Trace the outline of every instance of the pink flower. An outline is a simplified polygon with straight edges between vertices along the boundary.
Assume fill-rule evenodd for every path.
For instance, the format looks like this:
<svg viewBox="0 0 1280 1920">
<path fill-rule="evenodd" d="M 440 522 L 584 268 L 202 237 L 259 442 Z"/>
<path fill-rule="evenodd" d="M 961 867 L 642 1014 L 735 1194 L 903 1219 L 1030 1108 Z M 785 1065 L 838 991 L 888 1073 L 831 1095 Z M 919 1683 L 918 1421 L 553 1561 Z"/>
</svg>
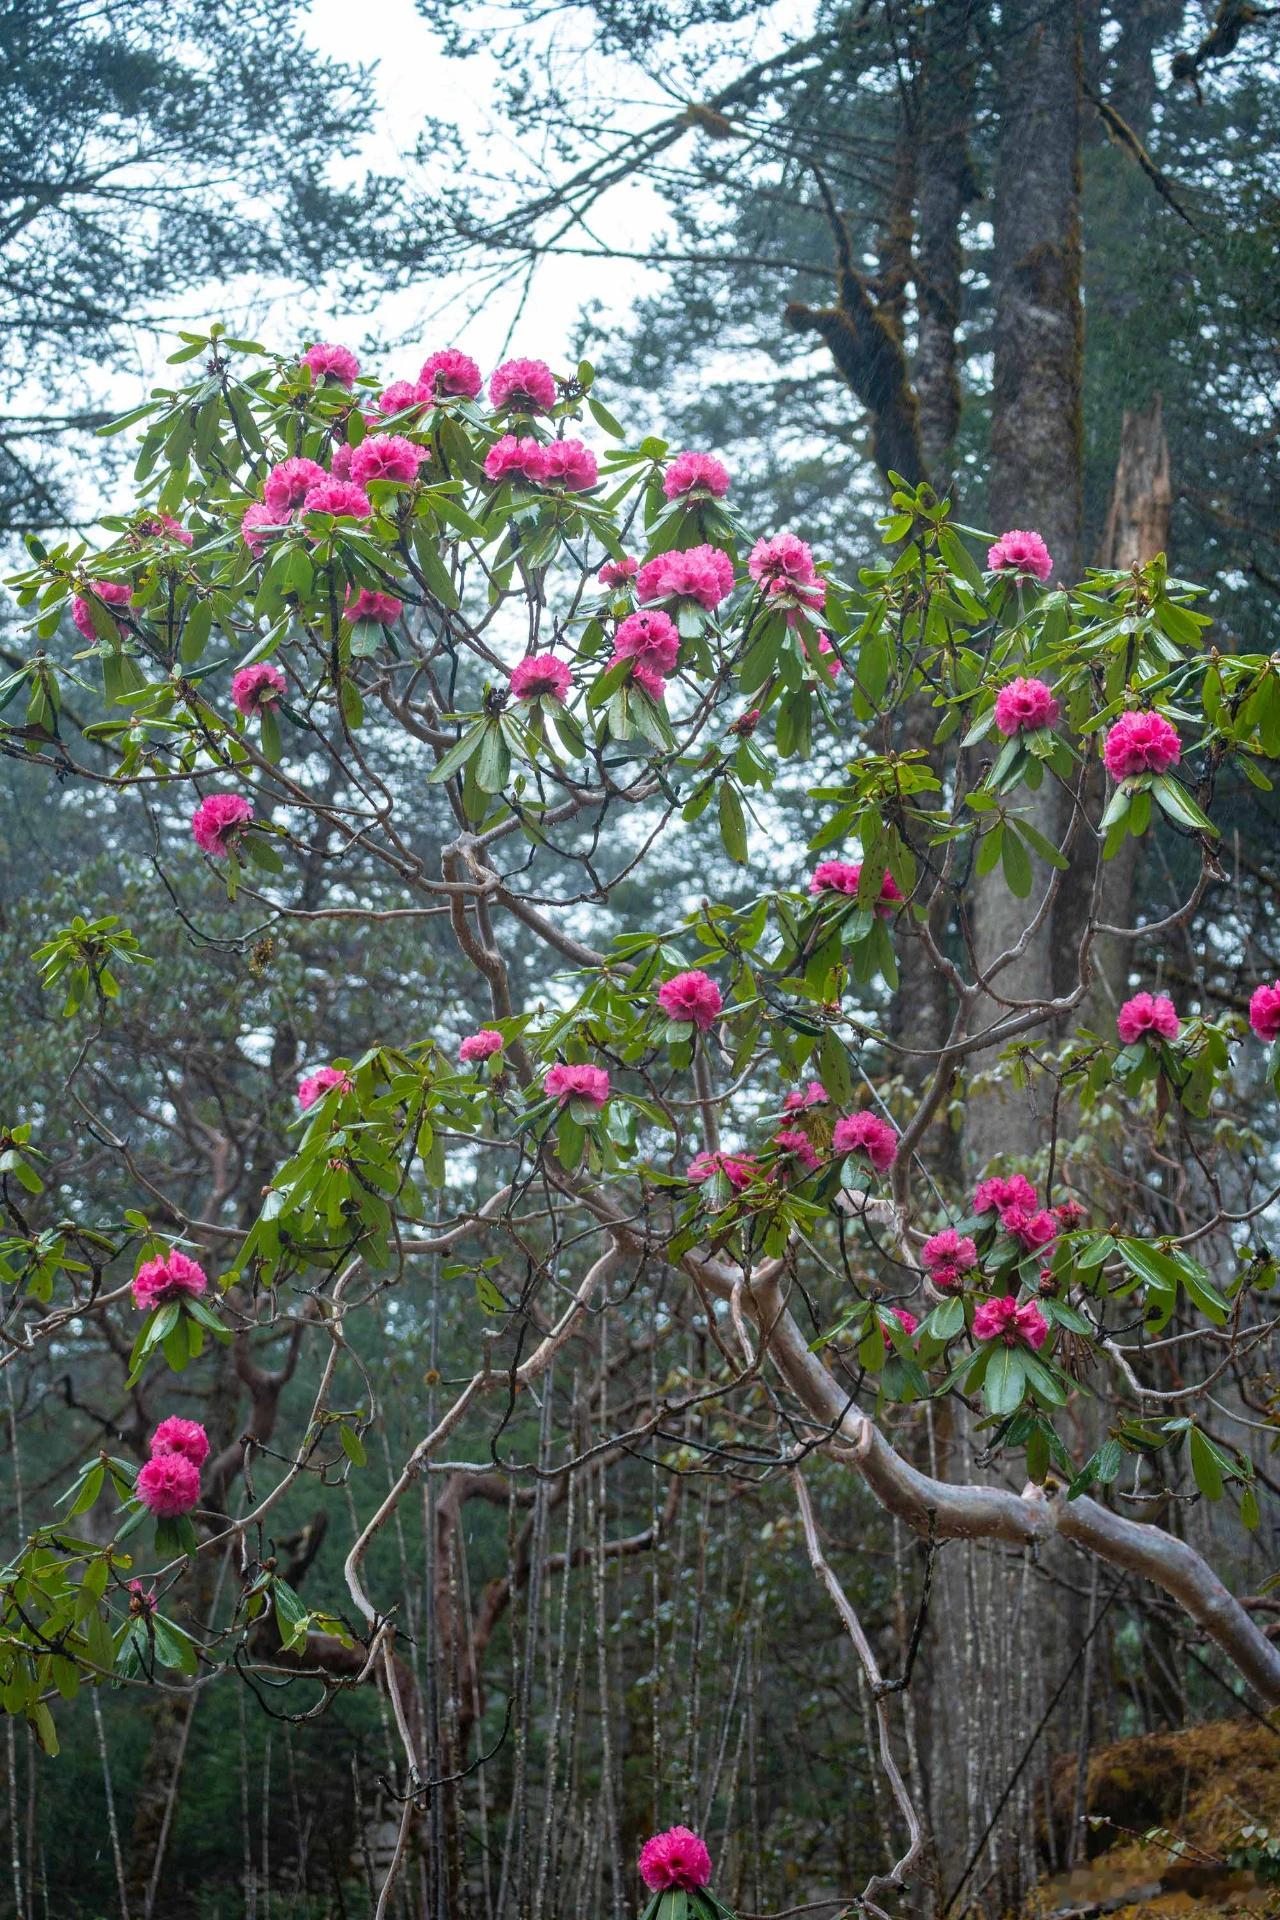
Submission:
<svg viewBox="0 0 1280 1920">
<path fill-rule="evenodd" d="M 663 674 L 670 673 L 676 665 L 680 647 L 679 632 L 669 616 L 659 610 L 641 610 L 630 615 L 619 624 L 615 637 L 615 657 L 630 657 Z"/>
<path fill-rule="evenodd" d="M 149 1460 L 140 1468 L 135 1485 L 136 1498 L 158 1518 L 175 1518 L 189 1513 L 197 1504 L 200 1494 L 200 1470 L 181 1452 L 167 1452 Z"/>
<path fill-rule="evenodd" d="M 329 343 L 312 345 L 301 357 L 301 364 L 309 369 L 316 385 L 328 377 L 345 387 L 350 388 L 359 373 L 359 363 L 350 350 L 342 346 Z"/>
<path fill-rule="evenodd" d="M 194 536 L 169 514 L 161 512 L 145 517 L 139 524 L 138 529 L 139 534 L 145 537 L 154 538 L 166 537 L 177 542 L 187 548 L 193 546 Z"/>
<path fill-rule="evenodd" d="M 280 669 L 267 662 L 260 662 L 238 670 L 232 677 L 231 692 L 233 703 L 242 716 L 250 718 L 276 705 L 287 689 L 286 679 Z"/>
<path fill-rule="evenodd" d="M 832 1145 L 837 1154 L 858 1154 L 864 1156 L 876 1171 L 883 1172 L 893 1165 L 897 1152 L 897 1133 L 891 1125 L 870 1111 L 863 1110 L 843 1117 L 836 1123 Z"/>
<path fill-rule="evenodd" d="M 300 1081 L 297 1090 L 297 1098 L 300 1109 L 307 1111 L 331 1090 L 337 1088 L 344 1094 L 352 1092 L 352 1083 L 346 1073 L 331 1066 L 326 1066 Z"/>
<path fill-rule="evenodd" d="M 240 528 L 242 538 L 256 556 L 261 553 L 270 535 L 269 530 L 277 532 L 281 530 L 280 518 L 264 503 L 251 503 L 246 509 L 241 519 Z"/>
<path fill-rule="evenodd" d="M 1069 1232 L 1081 1226 L 1087 1218 L 1087 1208 L 1073 1198 L 1055 1206 L 1052 1210 L 1061 1230 L 1065 1232 Z"/>
<path fill-rule="evenodd" d="M 568 491 L 586 491 L 597 485 L 598 475 L 596 456 L 578 438 L 552 441 L 544 450 L 545 461 L 544 484 L 557 485 Z"/>
<path fill-rule="evenodd" d="M 389 383 L 376 402 L 379 413 L 384 416 L 391 416 L 430 404 L 433 398 L 432 390 L 423 382 L 401 380 Z"/>
<path fill-rule="evenodd" d="M 526 413 L 550 411 L 555 405 L 557 392 L 555 380 L 548 366 L 539 359 L 516 358 L 503 364 L 492 374 L 489 385 L 490 404 L 496 411 L 509 408 Z"/>
<path fill-rule="evenodd" d="M 753 580 L 763 583 L 783 581 L 790 585 L 811 586 L 817 578 L 811 550 L 807 543 L 792 533 L 783 533 L 757 542 L 748 560 L 748 572 Z"/>
<path fill-rule="evenodd" d="M 513 697 L 521 701 L 547 697 L 562 703 L 572 688 L 572 675 L 568 664 L 552 653 L 530 654 L 517 663 L 510 676 L 510 689 Z"/>
<path fill-rule="evenodd" d="M 150 1439 L 149 1450 L 153 1458 L 168 1454 L 182 1456 L 198 1470 L 202 1467 L 209 1454 L 210 1444 L 206 1430 L 201 1423 L 178 1416 L 169 1416 L 158 1425 Z"/>
<path fill-rule="evenodd" d="M 1001 733 L 1008 736 L 1052 726 L 1059 719 L 1060 705 L 1047 684 L 1040 679 L 1018 677 L 1003 687 L 998 695 L 995 706 L 995 724 Z"/>
<path fill-rule="evenodd" d="M 363 488 L 352 482 L 327 476 L 309 489 L 302 503 L 304 512 L 323 512 L 339 517 L 367 519 L 372 512 L 371 503 Z"/>
<path fill-rule="evenodd" d="M 843 671 L 843 662 L 830 640 L 824 635 L 819 640 L 817 649 L 820 662 L 832 677 L 839 676 Z M 822 604 L 820 599 L 818 605 Z"/>
<path fill-rule="evenodd" d="M 936 1291 L 945 1293 L 963 1290 L 967 1270 L 953 1263 L 941 1262 L 930 1272 L 929 1278 Z"/>
<path fill-rule="evenodd" d="M 154 1258 L 142 1264 L 135 1275 L 132 1284 L 135 1307 L 148 1311 L 156 1306 L 186 1295 L 196 1297 L 203 1294 L 207 1287 L 207 1276 L 199 1264 L 177 1249 L 172 1249 L 167 1256 Z"/>
<path fill-rule="evenodd" d="M 615 652 L 606 664 L 606 671 L 617 665 L 621 660 L 630 658 L 630 679 L 640 686 L 656 703 L 664 699 L 666 682 L 662 672 L 654 665 L 644 659 L 627 656 Z"/>
<path fill-rule="evenodd" d="M 429 457 L 428 451 L 403 435 L 376 434 L 368 437 L 352 451 L 350 463 L 350 480 L 361 489 L 376 481 L 413 482 L 420 466 Z"/>
<path fill-rule="evenodd" d="M 742 1191 L 750 1185 L 756 1174 L 756 1164 L 753 1156 L 732 1156 L 722 1153 L 701 1153 L 690 1163 L 686 1176 L 690 1182 L 701 1184 L 721 1174 L 735 1191 Z"/>
<path fill-rule="evenodd" d="M 329 477 L 323 467 L 313 460 L 301 457 L 291 457 L 277 464 L 270 472 L 264 486 L 264 502 L 271 511 L 277 523 L 285 521 L 293 510 L 301 506 L 311 488 Z"/>
<path fill-rule="evenodd" d="M 95 580 L 88 583 L 89 589 L 95 598 L 106 606 L 125 606 L 131 603 L 132 589 L 127 583 L 104 580 Z M 76 594 L 72 600 L 72 617 L 74 625 L 86 640 L 96 641 L 99 637 L 94 626 L 88 599 Z"/>
<path fill-rule="evenodd" d="M 602 565 L 598 573 L 598 578 L 602 584 L 608 588 L 618 588 L 637 575 L 639 564 L 634 557 L 624 556 L 620 561 L 609 560 Z"/>
<path fill-rule="evenodd" d="M 1254 991 L 1250 999 L 1249 1012 L 1250 1023 L 1255 1035 L 1265 1042 L 1270 1043 L 1280 1037 L 1280 978 L 1273 985 L 1261 984 Z"/>
<path fill-rule="evenodd" d="M 796 1160 L 805 1172 L 814 1172 L 820 1164 L 820 1158 L 807 1134 L 798 1129 L 782 1129 L 773 1136 L 773 1145 L 781 1152 Z"/>
<path fill-rule="evenodd" d="M 921 1258 L 924 1266 L 935 1278 L 938 1269 L 944 1267 L 958 1271 L 965 1271 L 974 1267 L 977 1260 L 977 1248 L 972 1236 L 960 1235 L 955 1228 L 946 1228 L 930 1237 L 922 1247 Z"/>
<path fill-rule="evenodd" d="M 403 611 L 403 603 L 394 595 L 374 590 L 362 589 L 357 592 L 349 592 L 344 605 L 344 616 L 352 623 L 363 620 L 386 626 L 394 625 Z"/>
<path fill-rule="evenodd" d="M 1176 1039 L 1180 1029 L 1180 1020 L 1172 1001 L 1167 995 L 1154 996 L 1148 992 L 1141 992 L 1130 999 L 1121 1008 L 1117 1017 L 1117 1031 L 1122 1042 L 1129 1045 L 1149 1034 L 1168 1040 Z"/>
<path fill-rule="evenodd" d="M 1034 1210 L 1017 1204 L 1003 1208 L 1000 1215 L 1002 1229 L 1018 1240 L 1029 1251 L 1036 1251 L 1051 1244 L 1057 1236 L 1058 1223 L 1053 1213 L 1045 1209 Z"/>
<path fill-rule="evenodd" d="M 636 577 L 637 597 L 643 602 L 670 600 L 690 600 L 711 612 L 733 589 L 733 567 L 728 555 L 716 548 L 704 544 L 686 551 L 660 554 L 639 569 Z"/>
<path fill-rule="evenodd" d="M 862 871 L 861 863 L 848 863 L 835 860 L 820 862 L 810 879 L 809 892 L 815 896 L 831 891 L 850 896 L 857 894 Z M 883 875 L 880 892 L 875 910 L 881 918 L 890 918 L 894 905 L 902 902 L 904 897 L 890 873 L 886 870 Z"/>
<path fill-rule="evenodd" d="M 723 498 L 729 489 L 730 477 L 727 470 L 717 458 L 709 454 L 687 450 L 678 454 L 666 469 L 663 483 L 664 493 L 669 501 L 696 491 L 706 493 L 717 499 Z"/>
<path fill-rule="evenodd" d="M 483 384 L 480 369 L 474 360 L 458 349 L 444 349 L 431 354 L 421 367 L 420 380 L 430 397 L 436 400 L 448 397 L 458 397 L 473 399 L 479 395 Z"/>
<path fill-rule="evenodd" d="M 1034 1301 L 1019 1306 L 1013 1295 L 987 1300 L 980 1304 L 974 1315 L 973 1332 L 977 1340 L 988 1341 L 1000 1338 L 1011 1347 L 1019 1338 L 1036 1351 L 1045 1343 L 1049 1329 L 1041 1309 Z"/>
<path fill-rule="evenodd" d="M 495 482 L 508 478 L 522 478 L 532 484 L 541 484 L 548 476 L 548 450 L 538 439 L 505 434 L 491 447 L 485 459 L 484 466 L 486 477 Z"/>
<path fill-rule="evenodd" d="M 721 990 L 703 970 L 693 970 L 678 973 L 660 987 L 657 996 L 659 1004 L 673 1022 L 694 1024 L 700 1031 L 706 1031 L 721 1012 L 723 1001 Z"/>
<path fill-rule="evenodd" d="M 903 1332 L 909 1337 L 915 1334 L 919 1325 L 918 1317 L 905 1307 L 891 1307 L 885 1307 L 884 1312 L 896 1320 L 901 1327 Z"/>
<path fill-rule="evenodd" d="M 1181 743 L 1176 727 L 1155 711 L 1133 711 L 1122 714 L 1108 731 L 1104 747 L 1104 760 L 1107 771 L 1117 781 L 1148 770 L 1161 773 L 1179 762 Z"/>
<path fill-rule="evenodd" d="M 253 818 L 252 806 L 242 795 L 226 793 L 215 793 L 203 799 L 192 815 L 192 832 L 198 846 L 214 858 L 227 858 L 241 829 Z"/>
<path fill-rule="evenodd" d="M 585 1064 L 557 1064 L 548 1071 L 544 1079 L 544 1092 L 564 1105 L 571 1100 L 583 1100 L 598 1108 L 603 1108 L 611 1094 L 608 1070 Z"/>
<path fill-rule="evenodd" d="M 1016 1174 L 1008 1177 L 995 1176 L 985 1179 L 976 1189 L 973 1200 L 973 1213 L 980 1216 L 990 1212 L 1001 1212 L 1010 1206 L 1022 1206 L 1034 1212 L 1038 1201 L 1036 1190 L 1025 1176 Z"/>
<path fill-rule="evenodd" d="M 649 1839 L 642 1848 L 639 1858 L 639 1871 L 647 1886 L 655 1892 L 672 1888 L 689 1890 L 705 1887 L 710 1881 L 712 1870 L 710 1855 L 703 1841 L 688 1828 L 677 1826 Z"/>
<path fill-rule="evenodd" d="M 459 1050 L 459 1060 L 465 1063 L 485 1060 L 501 1052 L 504 1046 L 503 1036 L 493 1030 L 484 1028 L 463 1038 Z"/>
<path fill-rule="evenodd" d="M 814 1106 L 823 1105 L 829 1103 L 829 1094 L 819 1081 L 811 1081 L 803 1088 L 794 1088 L 787 1093 L 783 1103 L 783 1111 L 788 1113 L 801 1111 Z"/>
<path fill-rule="evenodd" d="M 331 456 L 329 474 L 333 479 L 346 481 L 350 479 L 351 464 L 354 448 L 346 442 L 341 442 L 334 448 Z"/>
<path fill-rule="evenodd" d="M 1011 572 L 1034 578 L 1043 584 L 1049 579 L 1053 566 L 1052 558 L 1042 537 L 1037 532 L 1014 529 L 1000 536 L 988 550 L 988 568 L 993 572 Z"/>
</svg>

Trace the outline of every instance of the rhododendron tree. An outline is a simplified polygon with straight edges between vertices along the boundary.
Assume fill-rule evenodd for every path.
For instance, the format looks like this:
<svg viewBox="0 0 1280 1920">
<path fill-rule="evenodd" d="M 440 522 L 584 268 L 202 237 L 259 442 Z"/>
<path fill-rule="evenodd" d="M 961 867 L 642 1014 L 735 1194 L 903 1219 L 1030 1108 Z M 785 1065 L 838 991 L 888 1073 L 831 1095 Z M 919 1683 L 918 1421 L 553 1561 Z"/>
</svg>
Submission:
<svg viewBox="0 0 1280 1920">
<path fill-rule="evenodd" d="M 214 907 L 252 914 L 254 942 L 332 917 L 376 951 L 398 918 L 450 934 L 462 963 L 466 1000 L 423 994 L 418 1020 L 295 1080 L 284 1155 L 262 1169 L 249 1219 L 233 1217 L 215 1183 L 197 1206 L 134 1180 L 128 1139 L 102 1124 L 120 1207 L 91 1227 L 63 1191 L 43 1193 L 39 1111 L 4 1116 L 1 1265 L 23 1330 L 3 1365 L 92 1324 L 111 1328 L 139 1402 L 164 1394 L 145 1462 L 95 1454 L 73 1485 L 67 1519 L 34 1513 L 5 1586 L 4 1699 L 48 1745 L 59 1691 L 154 1673 L 152 1589 L 191 1611 L 172 1665 L 322 1683 L 380 1688 L 394 1742 L 395 1836 L 379 1874 L 386 1912 L 445 1780 L 451 1822 L 483 1766 L 482 1647 L 450 1728 L 431 1735 L 409 1621 L 442 1661 L 464 1661 L 463 1597 L 446 1565 L 427 1622 L 408 1605 L 390 1542 L 456 1524 L 440 1486 L 534 1507 L 519 1577 L 583 1565 L 577 1539 L 549 1548 L 550 1501 L 587 1502 L 603 1560 L 654 1549 L 609 1538 L 599 1489 L 639 1458 L 678 1484 L 710 1469 L 776 1490 L 866 1677 L 902 1857 L 867 1892 L 867 1912 L 920 1872 L 923 1829 L 896 1758 L 896 1695 L 825 1552 L 808 1482 L 822 1472 L 925 1543 L 986 1539 L 1046 1556 L 1060 1542 L 1162 1593 L 1266 1706 L 1280 1701 L 1280 1653 L 1200 1551 L 1125 1503 L 1170 1487 L 1258 1526 L 1256 1420 L 1220 1425 L 1218 1381 L 1256 1387 L 1276 1271 L 1261 1234 L 1275 1195 L 1269 1169 L 1231 1118 L 1234 1086 L 1275 1072 L 1280 987 L 1259 979 L 1247 1015 L 1153 995 L 1165 941 L 1210 888 L 1230 885 L 1214 791 L 1228 765 L 1263 783 L 1280 743 L 1276 660 L 1206 649 L 1199 596 L 1163 565 L 1057 581 L 1039 536 L 964 527 L 927 486 L 895 490 L 883 554 L 820 551 L 794 529 L 743 526 L 720 458 L 630 438 L 596 394 L 594 370 L 512 358 L 488 379 L 456 348 L 427 356 L 415 398 L 330 342 L 278 357 L 214 331 L 178 353 L 199 371 L 137 410 L 139 513 L 106 545 L 35 542 L 13 585 L 31 643 L 5 685 L 4 744 L 35 776 L 148 809 L 175 916 L 196 932 Z M 445 1298 L 457 1320 L 405 1395 L 414 1440 L 376 1479 L 365 1438 L 385 1415 L 361 1344 L 429 1326 Z M 68 1014 L 110 1034 L 124 934 L 82 922 L 40 949 L 45 971 L 84 975 Z M 1153 926 L 1107 923 L 1107 867 L 1129 841 L 1155 840 L 1178 874 L 1185 904 Z M 310 1605 L 286 1577 L 272 1531 L 305 1491 L 342 1539 L 342 1569 Z M 255 1414 L 200 1449 L 191 1396 L 228 1342 Z M 1059 897 L 1079 903 L 1052 997 L 1021 996 L 1011 970 Z M 646 1847 L 656 1896 L 704 1897 L 706 1847 L 679 1827 Z M 927 1047 L 893 1008 L 907 958 L 940 981 L 951 1019 L 944 1045 Z M 1036 1148 L 973 1165 L 967 1108 L 1034 1113 Z M 971 907 L 993 888 L 1026 905 L 1019 939 L 978 957 Z M 653 850 L 693 846 L 679 855 L 677 912 L 647 923 Z M 918 1446 L 941 1399 L 976 1443 L 942 1458 Z M 307 1394 L 287 1396 L 266 1343 L 315 1356 Z M 100 711 L 80 737 L 60 729 L 64 698 L 89 686 Z M 1096 950 L 1105 933 L 1127 956 L 1101 1013 Z M 464 1871 L 462 1822 L 438 1846 L 442 1876 Z M 1203 1361 L 1152 1387 L 1169 1344 Z M 1194 1170 L 1174 1208 L 1164 1184 L 1176 1163 Z M 1060 798 L 1056 837 L 1029 796 Z M 615 1905 L 636 1893 L 614 1848 Z M 609 1370 L 643 1352 L 624 1397 Z"/>
</svg>

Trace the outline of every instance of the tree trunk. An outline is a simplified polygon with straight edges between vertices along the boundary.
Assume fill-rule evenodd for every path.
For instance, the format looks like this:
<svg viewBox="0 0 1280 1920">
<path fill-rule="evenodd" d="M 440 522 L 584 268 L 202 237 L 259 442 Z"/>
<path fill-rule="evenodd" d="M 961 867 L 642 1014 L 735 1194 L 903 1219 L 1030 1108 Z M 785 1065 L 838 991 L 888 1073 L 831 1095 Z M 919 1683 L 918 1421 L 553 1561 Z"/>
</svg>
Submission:
<svg viewBox="0 0 1280 1920">
<path fill-rule="evenodd" d="M 915 370 L 921 441 L 927 470 L 940 494 L 950 489 L 954 476 L 953 453 L 962 405 L 957 334 L 962 307 L 962 255 L 960 225 L 965 205 L 976 196 L 968 150 L 973 81 L 972 35 L 978 0 L 938 0 L 927 19 L 921 96 L 917 258 L 918 336 Z"/>
</svg>

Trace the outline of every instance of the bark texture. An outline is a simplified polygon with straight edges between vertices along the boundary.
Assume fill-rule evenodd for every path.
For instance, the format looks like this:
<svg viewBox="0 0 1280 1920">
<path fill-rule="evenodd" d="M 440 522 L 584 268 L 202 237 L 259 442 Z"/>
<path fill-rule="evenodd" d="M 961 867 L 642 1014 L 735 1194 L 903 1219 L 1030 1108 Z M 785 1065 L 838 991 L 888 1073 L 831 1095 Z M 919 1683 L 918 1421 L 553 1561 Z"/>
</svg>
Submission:
<svg viewBox="0 0 1280 1920">
<path fill-rule="evenodd" d="M 962 254 L 960 226 L 965 206 L 977 195 L 968 153 L 974 70 L 973 35 L 978 0 L 938 0 L 927 18 L 921 95 L 917 265 L 918 335 L 915 369 L 922 455 L 937 490 L 948 491 L 954 478 L 953 453 L 962 405 L 957 334 L 962 311 Z"/>
</svg>

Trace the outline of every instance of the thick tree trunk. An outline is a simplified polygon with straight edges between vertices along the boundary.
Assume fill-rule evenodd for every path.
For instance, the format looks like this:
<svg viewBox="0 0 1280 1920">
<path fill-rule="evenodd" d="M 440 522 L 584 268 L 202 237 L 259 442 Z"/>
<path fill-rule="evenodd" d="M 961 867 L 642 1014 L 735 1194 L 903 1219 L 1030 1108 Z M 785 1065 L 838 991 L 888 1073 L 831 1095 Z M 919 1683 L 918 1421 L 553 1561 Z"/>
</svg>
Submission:
<svg viewBox="0 0 1280 1920">
<path fill-rule="evenodd" d="M 962 256 L 960 225 L 964 209 L 975 193 L 969 157 L 969 133 L 973 82 L 973 28 L 979 0 L 937 0 L 927 19 L 921 95 L 917 265 L 918 335 L 915 370 L 921 441 L 926 467 L 939 493 L 949 490 L 954 476 L 953 451 L 962 409 L 957 332 L 962 310 Z"/>
</svg>

